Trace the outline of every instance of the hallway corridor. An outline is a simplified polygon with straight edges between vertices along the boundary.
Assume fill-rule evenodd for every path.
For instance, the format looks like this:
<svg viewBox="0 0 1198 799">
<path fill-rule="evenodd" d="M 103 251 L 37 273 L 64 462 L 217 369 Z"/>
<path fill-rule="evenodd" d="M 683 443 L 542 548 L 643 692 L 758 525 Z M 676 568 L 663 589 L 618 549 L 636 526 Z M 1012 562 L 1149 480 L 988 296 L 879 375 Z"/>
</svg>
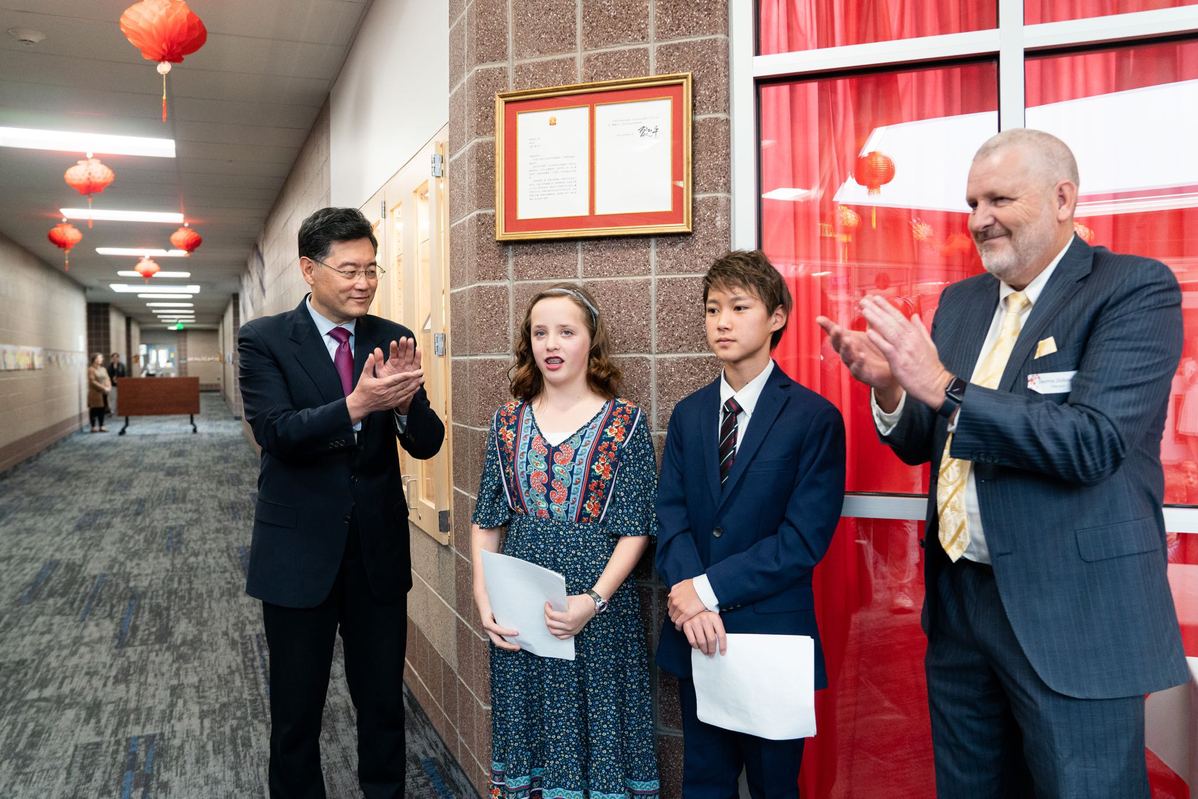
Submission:
<svg viewBox="0 0 1198 799">
<path fill-rule="evenodd" d="M 265 795 L 267 724 L 267 657 L 259 604 L 243 594 L 258 460 L 219 394 L 204 393 L 196 436 L 184 417 L 134 418 L 126 436 L 116 436 L 122 420 L 109 420 L 109 434 L 77 433 L 38 457 L 0 476 L 0 570 L 5 588 L 0 607 L 0 797 L 253 797 Z M 420 712 L 408 706 L 408 796 L 418 797 L 473 797 L 472 789 Z M 322 747 L 329 797 L 357 797 L 353 716 L 338 649 L 326 708 Z"/>
</svg>

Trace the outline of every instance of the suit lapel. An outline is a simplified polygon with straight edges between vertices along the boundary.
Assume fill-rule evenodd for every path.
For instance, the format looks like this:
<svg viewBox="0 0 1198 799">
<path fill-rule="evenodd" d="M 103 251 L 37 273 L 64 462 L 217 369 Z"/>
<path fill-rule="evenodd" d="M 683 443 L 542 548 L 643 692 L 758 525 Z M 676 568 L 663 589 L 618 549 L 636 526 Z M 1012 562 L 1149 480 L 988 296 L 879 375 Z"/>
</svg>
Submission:
<svg viewBox="0 0 1198 799">
<path fill-rule="evenodd" d="M 375 346 L 374 331 L 368 316 L 358 317 L 355 324 L 354 341 L 354 360 L 353 385 L 356 386 L 364 369 L 367 357 Z M 361 443 L 374 414 L 367 414 L 362 421 L 362 426 L 358 439 Z"/>
<path fill-rule="evenodd" d="M 953 372 L 967 379 L 971 376 L 975 368 L 993 319 L 993 313 L 998 301 L 999 282 L 988 275 L 967 288 L 968 294 L 955 304 L 960 313 L 958 319 L 950 328 L 939 335 L 938 347 L 943 347 L 946 355 L 945 360 Z M 977 312 L 981 307 L 989 307 L 989 313 Z"/>
<path fill-rule="evenodd" d="M 1079 237 L 1075 237 L 1043 289 L 1022 329 L 1006 365 L 998 390 L 1011 392 L 1016 377 L 1041 336 L 1049 324 L 1057 315 L 1066 301 L 1073 296 L 1075 284 L 1090 273 L 1093 259 L 1092 248 Z"/>
<path fill-rule="evenodd" d="M 788 400 L 791 381 L 775 363 L 772 372 L 761 392 L 749 421 L 747 429 L 740 433 L 743 437 L 737 451 L 733 465 L 719 495 L 721 505 L 729 496 L 746 471 L 751 461 Z"/>
<path fill-rule="evenodd" d="M 718 454 L 719 398 L 719 377 L 713 382 L 703 389 L 703 393 L 698 404 L 700 439 L 701 467 L 713 499 L 718 502 L 720 495 L 719 462 Z"/>
<path fill-rule="evenodd" d="M 356 386 L 364 368 L 367 357 L 375 345 L 372 329 L 368 317 L 364 316 L 357 319 L 355 326 L 354 339 L 355 343 L 354 358 L 353 386 Z"/>
<path fill-rule="evenodd" d="M 307 296 L 291 314 L 291 329 L 290 338 L 294 346 L 294 354 L 301 367 L 309 376 L 326 402 L 332 402 L 344 397 L 338 374 L 327 349 L 306 306 Z"/>
</svg>

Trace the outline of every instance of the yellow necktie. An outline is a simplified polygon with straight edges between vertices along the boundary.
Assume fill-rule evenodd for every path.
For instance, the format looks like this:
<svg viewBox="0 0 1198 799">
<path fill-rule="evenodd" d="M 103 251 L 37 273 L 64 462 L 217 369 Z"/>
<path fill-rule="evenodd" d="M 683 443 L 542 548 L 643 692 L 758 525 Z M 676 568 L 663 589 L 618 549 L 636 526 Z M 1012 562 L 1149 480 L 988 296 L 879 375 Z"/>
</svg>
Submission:
<svg viewBox="0 0 1198 799">
<path fill-rule="evenodd" d="M 951 560 L 955 562 L 964 554 L 970 541 L 965 502 L 965 493 L 972 462 L 951 457 L 950 452 L 953 437 L 951 433 L 947 437 L 938 474 L 937 491 L 937 503 L 939 522 L 939 540 Z M 1030 302 L 1022 292 L 1017 291 L 1008 295 L 998 335 L 993 345 L 974 372 L 970 383 L 989 388 L 997 387 L 1020 332 L 1021 313 Z"/>
</svg>

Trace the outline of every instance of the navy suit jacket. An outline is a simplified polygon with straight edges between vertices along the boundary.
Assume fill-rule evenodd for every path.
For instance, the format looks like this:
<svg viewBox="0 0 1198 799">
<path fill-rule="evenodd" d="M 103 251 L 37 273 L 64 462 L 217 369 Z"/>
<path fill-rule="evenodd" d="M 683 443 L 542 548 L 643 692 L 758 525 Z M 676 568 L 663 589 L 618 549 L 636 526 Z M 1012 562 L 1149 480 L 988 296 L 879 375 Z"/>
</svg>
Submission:
<svg viewBox="0 0 1198 799">
<path fill-rule="evenodd" d="M 706 573 L 720 605 L 722 623 L 728 633 L 797 634 L 813 636 L 816 649 L 816 688 L 825 687 L 826 678 L 814 610 L 812 571 L 828 548 L 841 514 L 845 480 L 845 444 L 843 418 L 832 404 L 789 378 L 775 364 L 748 422 L 729 477 L 721 487 L 718 461 L 719 379 L 677 403 L 669 422 L 657 499 L 658 534 L 655 565 L 667 586 Z M 664 669 L 684 678 L 691 674 L 691 646 L 667 618 L 661 632 L 656 662 Z"/>
<path fill-rule="evenodd" d="M 1159 453 L 1170 387 L 1182 346 L 1181 292 L 1172 272 L 1158 261 L 1092 248 L 1076 236 L 1029 314 L 997 388 L 969 385 L 960 409 L 950 454 L 973 462 L 982 521 L 1001 599 L 1020 646 L 1043 681 L 1056 692 L 1080 698 L 1109 698 L 1140 695 L 1184 682 L 1188 677 L 1166 571 L 1162 468 Z M 999 281 L 986 273 L 951 285 L 943 292 L 931 331 L 942 361 L 952 373 L 969 379 L 998 304 Z M 932 463 L 927 516 L 926 586 L 932 586 L 949 561 L 938 542 L 937 471 L 946 438 L 946 421 L 910 396 L 896 429 L 885 440 L 907 464 Z M 1041 395 L 1028 388 L 1028 375 L 1076 371 L 1069 392 Z M 935 635 L 934 592 L 929 589 L 924 619 L 930 637 Z M 1057 351 L 1036 358 L 1037 342 L 1053 337 Z"/>
<path fill-rule="evenodd" d="M 286 607 L 314 607 L 327 597 L 340 568 L 352 515 L 356 517 L 370 592 L 381 602 L 397 602 L 411 587 L 408 511 L 402 486 L 396 441 L 416 458 L 429 458 L 439 452 L 445 429 L 421 388 L 412 400 L 404 433 L 400 436 L 392 411 L 372 412 L 364 420 L 356 441 L 340 380 L 326 346 L 307 309 L 306 297 L 294 311 L 251 320 L 239 332 L 240 387 L 246 419 L 262 452 L 246 591 L 255 598 Z M 377 346 L 387 353 L 390 341 L 414 336 L 406 327 L 368 314 L 356 320 L 354 337 L 355 385 L 369 353 Z"/>
</svg>

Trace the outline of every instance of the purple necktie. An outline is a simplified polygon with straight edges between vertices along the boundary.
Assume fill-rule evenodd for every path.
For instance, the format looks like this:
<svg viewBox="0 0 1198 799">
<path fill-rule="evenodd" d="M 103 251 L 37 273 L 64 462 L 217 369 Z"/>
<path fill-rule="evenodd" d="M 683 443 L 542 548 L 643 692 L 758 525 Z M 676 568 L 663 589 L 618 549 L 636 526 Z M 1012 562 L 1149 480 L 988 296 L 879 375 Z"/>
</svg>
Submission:
<svg viewBox="0 0 1198 799">
<path fill-rule="evenodd" d="M 335 327 L 327 333 L 339 343 L 334 356 L 334 364 L 340 378 L 344 394 L 348 396 L 352 391 L 353 383 L 352 375 L 353 371 L 353 356 L 350 350 L 349 341 L 351 334 L 348 329 L 341 327 Z"/>
</svg>

